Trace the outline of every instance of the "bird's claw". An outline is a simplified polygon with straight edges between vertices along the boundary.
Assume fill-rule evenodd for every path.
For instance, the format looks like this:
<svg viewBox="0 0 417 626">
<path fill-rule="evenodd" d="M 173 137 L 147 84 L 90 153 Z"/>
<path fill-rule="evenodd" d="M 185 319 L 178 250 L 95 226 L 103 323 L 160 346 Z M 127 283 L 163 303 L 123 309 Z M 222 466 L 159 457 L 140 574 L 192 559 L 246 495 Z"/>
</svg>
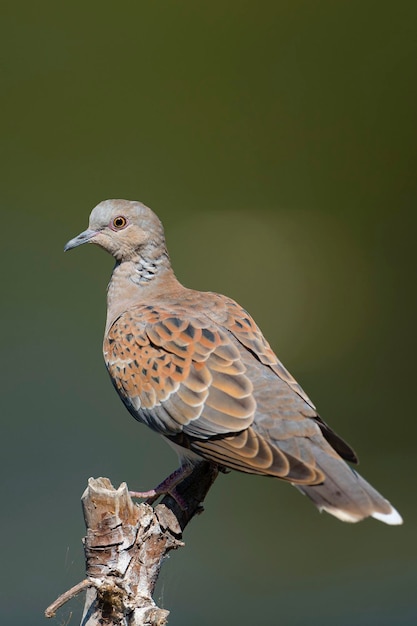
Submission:
<svg viewBox="0 0 417 626">
<path fill-rule="evenodd" d="M 136 498 L 145 499 L 147 504 L 152 505 L 161 495 L 170 495 L 177 503 L 184 512 L 189 507 L 183 497 L 177 492 L 176 488 L 179 483 L 191 473 L 192 469 L 190 466 L 182 466 L 176 470 L 154 489 L 145 492 L 129 491 L 130 496 Z"/>
</svg>

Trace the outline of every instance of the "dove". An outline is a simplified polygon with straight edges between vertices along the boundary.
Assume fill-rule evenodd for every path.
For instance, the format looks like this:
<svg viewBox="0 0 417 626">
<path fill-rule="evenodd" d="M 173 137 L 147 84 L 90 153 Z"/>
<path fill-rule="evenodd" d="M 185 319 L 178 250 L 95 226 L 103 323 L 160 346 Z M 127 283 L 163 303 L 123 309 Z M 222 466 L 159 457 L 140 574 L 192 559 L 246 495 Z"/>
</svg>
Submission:
<svg viewBox="0 0 417 626">
<path fill-rule="evenodd" d="M 66 244 L 66 251 L 86 243 L 98 245 L 114 257 L 115 263 L 107 293 L 107 315 L 103 347 L 105 363 L 113 384 L 124 404 L 133 417 L 161 435 L 179 454 L 181 466 L 155 489 L 136 494 L 145 497 L 155 497 L 164 492 L 175 493 L 175 487 L 197 462 L 205 459 L 221 469 L 273 477 L 289 482 L 310 498 L 320 511 L 324 510 L 342 521 L 355 522 L 371 517 L 391 525 L 402 524 L 402 518 L 392 505 L 347 463 L 356 464 L 358 460 L 354 450 L 323 421 L 311 400 L 279 360 L 249 313 L 231 298 L 212 292 L 202 292 L 187 288 L 178 281 L 172 268 L 161 221 L 151 209 L 137 201 L 114 199 L 101 202 L 91 212 L 88 228 Z"/>
</svg>

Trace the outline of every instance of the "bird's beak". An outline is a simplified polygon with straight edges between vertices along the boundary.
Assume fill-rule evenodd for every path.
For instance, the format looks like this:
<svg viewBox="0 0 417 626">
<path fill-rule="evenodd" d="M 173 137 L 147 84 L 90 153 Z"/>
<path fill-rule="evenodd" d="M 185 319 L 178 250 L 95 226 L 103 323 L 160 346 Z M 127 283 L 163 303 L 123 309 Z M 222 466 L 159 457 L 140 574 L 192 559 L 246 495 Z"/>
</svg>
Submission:
<svg viewBox="0 0 417 626">
<path fill-rule="evenodd" d="M 94 237 L 99 233 L 99 232 L 91 229 L 87 229 L 74 238 L 67 242 L 64 248 L 65 252 L 83 244 L 91 242 Z"/>
</svg>

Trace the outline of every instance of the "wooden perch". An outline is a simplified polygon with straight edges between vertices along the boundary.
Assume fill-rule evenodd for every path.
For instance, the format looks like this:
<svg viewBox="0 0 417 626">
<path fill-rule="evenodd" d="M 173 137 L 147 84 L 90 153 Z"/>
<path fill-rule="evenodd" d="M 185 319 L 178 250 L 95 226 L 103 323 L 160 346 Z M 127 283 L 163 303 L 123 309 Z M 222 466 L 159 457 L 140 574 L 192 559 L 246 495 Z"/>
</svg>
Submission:
<svg viewBox="0 0 417 626">
<path fill-rule="evenodd" d="M 145 503 L 138 505 L 133 503 L 125 482 L 116 490 L 107 478 L 89 479 L 87 488 L 82 497 L 82 503 L 87 532 L 84 542 L 87 578 L 63 594 L 45 610 L 46 617 L 53 617 L 58 608 L 82 591 L 87 590 L 81 626 L 123 625 L 130 626 L 164 626 L 170 611 L 157 607 L 152 597 L 162 562 L 168 552 L 183 545 L 182 532 L 194 515 L 202 511 L 201 504 L 218 474 L 218 468 L 207 462 L 201 462 L 175 489 L 188 507 L 184 509 L 170 496 L 166 494 L 161 503 L 153 508 Z"/>
</svg>

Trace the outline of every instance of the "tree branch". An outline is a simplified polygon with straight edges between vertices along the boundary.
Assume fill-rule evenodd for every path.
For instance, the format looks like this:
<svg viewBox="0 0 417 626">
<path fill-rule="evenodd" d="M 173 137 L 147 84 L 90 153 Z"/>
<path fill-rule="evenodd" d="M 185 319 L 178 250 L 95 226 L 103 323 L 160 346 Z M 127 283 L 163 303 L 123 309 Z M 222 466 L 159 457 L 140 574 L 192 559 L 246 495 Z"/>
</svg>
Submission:
<svg viewBox="0 0 417 626">
<path fill-rule="evenodd" d="M 170 611 L 157 607 L 152 597 L 164 557 L 172 550 L 184 545 L 181 539 L 183 530 L 194 516 L 203 510 L 201 504 L 218 474 L 218 468 L 207 462 L 200 462 L 193 470 L 176 488 L 182 502 L 186 502 L 187 508 L 183 509 L 170 495 L 166 495 L 161 502 L 153 508 L 145 503 L 136 506 L 132 501 L 125 482 L 116 490 L 107 478 L 89 479 L 87 488 L 82 497 L 82 503 L 87 532 L 84 542 L 87 578 L 63 594 L 45 610 L 46 617 L 53 617 L 58 608 L 87 588 L 86 598 L 81 626 L 123 625 L 130 626 L 164 626 Z"/>
</svg>

